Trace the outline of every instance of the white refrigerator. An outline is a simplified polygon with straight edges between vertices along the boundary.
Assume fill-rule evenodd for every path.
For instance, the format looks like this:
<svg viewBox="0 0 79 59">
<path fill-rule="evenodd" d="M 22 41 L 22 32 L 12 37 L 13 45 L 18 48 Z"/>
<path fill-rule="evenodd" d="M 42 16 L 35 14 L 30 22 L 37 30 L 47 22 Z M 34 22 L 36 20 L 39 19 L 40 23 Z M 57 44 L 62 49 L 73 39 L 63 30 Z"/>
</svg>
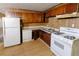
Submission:
<svg viewBox="0 0 79 59">
<path fill-rule="evenodd" d="M 21 40 L 20 35 L 21 37 L 20 30 L 20 18 L 8 17 L 4 17 L 2 18 L 3 26 L 3 37 L 4 43 L 4 47 L 7 47 L 17 45 L 21 43 L 20 40 Z"/>
</svg>

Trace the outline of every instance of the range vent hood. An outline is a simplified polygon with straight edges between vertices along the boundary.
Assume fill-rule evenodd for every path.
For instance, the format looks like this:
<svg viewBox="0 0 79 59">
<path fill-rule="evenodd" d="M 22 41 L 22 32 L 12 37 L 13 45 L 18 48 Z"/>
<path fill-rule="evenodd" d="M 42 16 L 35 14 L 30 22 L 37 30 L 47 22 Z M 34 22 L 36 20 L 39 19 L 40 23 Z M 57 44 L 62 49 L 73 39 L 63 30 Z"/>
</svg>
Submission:
<svg viewBox="0 0 79 59">
<path fill-rule="evenodd" d="M 60 19 L 67 18 L 78 18 L 79 17 L 79 13 L 78 12 L 74 12 L 70 14 L 69 14 L 57 15 L 56 14 L 56 18 Z"/>
</svg>

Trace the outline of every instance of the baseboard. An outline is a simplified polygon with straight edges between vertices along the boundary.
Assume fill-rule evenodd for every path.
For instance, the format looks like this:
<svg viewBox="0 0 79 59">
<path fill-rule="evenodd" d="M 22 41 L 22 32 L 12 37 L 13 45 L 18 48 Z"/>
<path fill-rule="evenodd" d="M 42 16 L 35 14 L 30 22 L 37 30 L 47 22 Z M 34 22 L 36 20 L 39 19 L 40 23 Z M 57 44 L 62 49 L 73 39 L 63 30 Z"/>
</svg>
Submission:
<svg viewBox="0 0 79 59">
<path fill-rule="evenodd" d="M 46 44 L 43 40 L 39 38 L 39 40 L 43 43 L 49 48 L 50 48 L 48 44 Z"/>
<path fill-rule="evenodd" d="M 33 41 L 32 40 L 34 39 L 31 39 L 27 40 L 23 40 L 23 42 Z"/>
<path fill-rule="evenodd" d="M 61 56 L 57 54 L 59 53 L 56 53 L 54 49 L 50 48 L 50 49 L 54 54 L 56 56 Z"/>
</svg>

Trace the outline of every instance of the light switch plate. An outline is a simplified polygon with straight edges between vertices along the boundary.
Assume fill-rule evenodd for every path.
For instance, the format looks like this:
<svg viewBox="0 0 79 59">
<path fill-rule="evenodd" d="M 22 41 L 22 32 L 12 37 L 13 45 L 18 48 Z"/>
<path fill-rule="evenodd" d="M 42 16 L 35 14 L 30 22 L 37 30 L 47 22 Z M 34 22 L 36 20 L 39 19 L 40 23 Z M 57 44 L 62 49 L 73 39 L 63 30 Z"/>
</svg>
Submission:
<svg viewBox="0 0 79 59">
<path fill-rule="evenodd" d="M 73 25 L 72 23 L 72 27 L 75 27 L 74 23 Z"/>
</svg>

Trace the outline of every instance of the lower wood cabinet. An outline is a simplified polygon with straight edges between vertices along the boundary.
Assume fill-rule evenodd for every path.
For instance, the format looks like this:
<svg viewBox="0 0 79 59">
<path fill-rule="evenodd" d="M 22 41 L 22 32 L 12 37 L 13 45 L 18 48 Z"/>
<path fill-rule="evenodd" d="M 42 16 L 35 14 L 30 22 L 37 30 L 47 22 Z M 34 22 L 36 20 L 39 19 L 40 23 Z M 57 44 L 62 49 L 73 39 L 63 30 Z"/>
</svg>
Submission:
<svg viewBox="0 0 79 59">
<path fill-rule="evenodd" d="M 40 38 L 41 39 L 50 46 L 51 36 L 52 35 L 48 33 L 41 30 L 32 30 L 32 39 L 36 40 L 36 39 Z"/>
<path fill-rule="evenodd" d="M 52 35 L 48 33 L 41 30 L 40 29 L 39 36 L 45 43 L 47 43 L 50 47 L 51 36 Z"/>
<path fill-rule="evenodd" d="M 37 39 L 39 38 L 39 30 L 32 30 L 32 39 L 36 40 Z"/>
</svg>

